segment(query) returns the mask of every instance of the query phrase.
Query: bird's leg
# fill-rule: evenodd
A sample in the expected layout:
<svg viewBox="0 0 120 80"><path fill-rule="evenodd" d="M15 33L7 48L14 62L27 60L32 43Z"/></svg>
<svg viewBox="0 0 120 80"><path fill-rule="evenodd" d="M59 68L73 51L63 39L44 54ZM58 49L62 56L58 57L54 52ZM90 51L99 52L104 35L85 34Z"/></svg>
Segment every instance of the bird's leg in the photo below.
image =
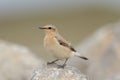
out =
<svg viewBox="0 0 120 80"><path fill-rule="evenodd" d="M47 62L47 65L52 64L59 60L60 59L56 59L56 60L49 62Z"/></svg>
<svg viewBox="0 0 120 80"><path fill-rule="evenodd" d="M64 63L63 65L58 65L58 68L64 68L66 65L67 60L68 62L68 58L67 58Z"/></svg>

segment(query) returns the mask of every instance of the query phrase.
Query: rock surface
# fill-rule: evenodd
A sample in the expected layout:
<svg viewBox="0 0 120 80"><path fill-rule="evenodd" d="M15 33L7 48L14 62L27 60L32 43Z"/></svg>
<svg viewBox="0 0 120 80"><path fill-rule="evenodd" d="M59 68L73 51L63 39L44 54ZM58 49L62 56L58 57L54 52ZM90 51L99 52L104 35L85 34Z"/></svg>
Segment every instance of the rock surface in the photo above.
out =
<svg viewBox="0 0 120 80"><path fill-rule="evenodd" d="M33 71L36 67L41 66L42 62L42 61L34 56L32 52L29 51L26 47L14 44L0 40L0 80L30 80L30 77Z"/></svg>
<svg viewBox="0 0 120 80"><path fill-rule="evenodd" d="M52 67L46 66L48 65L43 65L43 66L34 71L33 75L31 80L88 80L87 77L88 76L86 76L79 71L78 69L68 66L67 65L64 69L51 66Z"/></svg>
<svg viewBox="0 0 120 80"><path fill-rule="evenodd" d="M78 59L76 60L72 60L72 64L75 65L76 65L75 61L76 61L78 65L77 67L81 67L83 69L81 69L79 70L85 69L83 70L87 70L85 71L89 76L90 80L120 80L120 22L112 24L109 24L104 26L100 29L93 33L93 35L88 38L82 43L78 46L78 49L80 53L84 53L83 55L87 56L89 59L88 63L87 64L87 65L81 62L81 64ZM86 66L88 67L83 67Z"/></svg>

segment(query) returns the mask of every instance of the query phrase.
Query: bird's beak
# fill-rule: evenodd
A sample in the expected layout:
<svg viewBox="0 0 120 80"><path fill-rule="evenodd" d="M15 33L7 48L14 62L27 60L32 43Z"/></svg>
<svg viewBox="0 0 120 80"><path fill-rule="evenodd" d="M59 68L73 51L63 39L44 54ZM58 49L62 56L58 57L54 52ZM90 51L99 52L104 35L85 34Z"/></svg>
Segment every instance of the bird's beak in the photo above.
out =
<svg viewBox="0 0 120 80"><path fill-rule="evenodd" d="M39 29L47 29L44 27L39 27Z"/></svg>

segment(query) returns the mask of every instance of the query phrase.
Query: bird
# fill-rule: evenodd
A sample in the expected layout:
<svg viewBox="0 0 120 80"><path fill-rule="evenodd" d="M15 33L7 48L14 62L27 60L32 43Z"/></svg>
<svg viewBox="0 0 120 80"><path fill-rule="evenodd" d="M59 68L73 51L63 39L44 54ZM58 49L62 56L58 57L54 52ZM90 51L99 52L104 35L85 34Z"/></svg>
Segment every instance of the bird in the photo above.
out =
<svg viewBox="0 0 120 80"><path fill-rule="evenodd" d="M76 56L82 59L87 60L88 60L88 58L80 55L72 46L70 42L63 38L59 33L56 27L57 26L55 26L51 24L47 25L46 25L42 27L39 27L39 29L41 29L45 31L44 44L45 49L54 57L57 58L53 61L49 62L47 62L48 66L50 64L52 64L60 60L65 60L65 62L61 65L59 65L60 68L64 68L66 65L66 61L67 63L68 59L74 56Z"/></svg>

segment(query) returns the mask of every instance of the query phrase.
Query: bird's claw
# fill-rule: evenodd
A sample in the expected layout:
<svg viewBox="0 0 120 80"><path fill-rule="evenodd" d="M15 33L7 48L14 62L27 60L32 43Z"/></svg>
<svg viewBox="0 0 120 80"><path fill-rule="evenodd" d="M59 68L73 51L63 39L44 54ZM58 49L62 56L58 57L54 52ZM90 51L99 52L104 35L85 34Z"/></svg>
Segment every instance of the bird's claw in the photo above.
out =
<svg viewBox="0 0 120 80"><path fill-rule="evenodd" d="M61 65L58 65L58 68L63 68L63 70L66 65L67 64L65 64Z"/></svg>
<svg viewBox="0 0 120 80"><path fill-rule="evenodd" d="M47 62L47 65L54 64L54 62Z"/></svg>

